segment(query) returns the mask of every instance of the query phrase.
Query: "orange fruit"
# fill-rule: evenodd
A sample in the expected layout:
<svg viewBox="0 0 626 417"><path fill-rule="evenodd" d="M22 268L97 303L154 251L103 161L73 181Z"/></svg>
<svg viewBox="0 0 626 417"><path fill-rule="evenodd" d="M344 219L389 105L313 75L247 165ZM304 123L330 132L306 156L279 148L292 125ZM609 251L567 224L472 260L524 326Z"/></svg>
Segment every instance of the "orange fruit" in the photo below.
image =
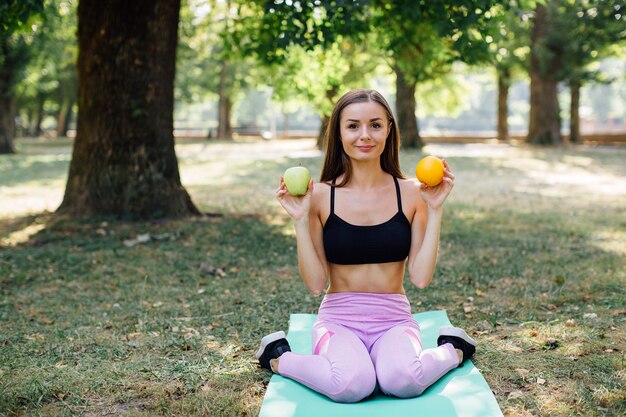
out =
<svg viewBox="0 0 626 417"><path fill-rule="evenodd" d="M419 181L432 187L438 185L443 180L444 174L444 164L439 158L432 156L427 156L420 160L416 167L416 175Z"/></svg>

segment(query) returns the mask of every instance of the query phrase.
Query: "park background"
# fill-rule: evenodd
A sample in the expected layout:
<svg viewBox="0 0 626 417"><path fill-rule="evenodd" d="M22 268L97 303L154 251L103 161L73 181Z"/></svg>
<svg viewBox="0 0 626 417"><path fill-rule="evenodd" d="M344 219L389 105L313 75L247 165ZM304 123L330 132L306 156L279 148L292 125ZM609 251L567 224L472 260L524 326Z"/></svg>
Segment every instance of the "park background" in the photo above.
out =
<svg viewBox="0 0 626 417"><path fill-rule="evenodd" d="M446 309L453 323L468 329L481 345L474 363L482 370L506 416L621 416L626 411L625 320L626 190L626 70L623 4L615 1L287 1L109 1L11 0L0 6L0 415L163 415L256 416L270 376L258 369L253 355L263 334L287 327L289 313L315 313L321 300L307 293L298 276L293 227L273 197L278 178L287 167L302 164L319 177L323 156L321 134L333 102L351 87L380 89L395 110L402 135L401 167L412 178L416 162L427 153L446 157L458 179L443 222L439 266L432 284L423 290L405 286L414 311Z"/></svg>

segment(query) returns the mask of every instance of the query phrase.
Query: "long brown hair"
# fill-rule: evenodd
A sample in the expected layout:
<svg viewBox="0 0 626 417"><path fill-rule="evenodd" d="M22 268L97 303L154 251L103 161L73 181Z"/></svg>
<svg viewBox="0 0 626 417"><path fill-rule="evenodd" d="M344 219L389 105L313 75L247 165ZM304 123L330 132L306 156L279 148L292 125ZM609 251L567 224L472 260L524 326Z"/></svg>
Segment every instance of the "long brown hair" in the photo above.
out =
<svg viewBox="0 0 626 417"><path fill-rule="evenodd" d="M345 152L342 145L340 135L340 119L343 109L352 103L367 102L375 102L381 105L385 110L388 121L392 126L387 138L383 152L380 157L381 169L395 177L404 178L400 168L399 159L400 133L389 105L383 96L375 90L358 89L347 92L337 102L331 114L324 136L325 148L325 158L319 182L329 182L343 174L341 182L335 186L341 187L346 185L351 178L352 170L349 157Z"/></svg>

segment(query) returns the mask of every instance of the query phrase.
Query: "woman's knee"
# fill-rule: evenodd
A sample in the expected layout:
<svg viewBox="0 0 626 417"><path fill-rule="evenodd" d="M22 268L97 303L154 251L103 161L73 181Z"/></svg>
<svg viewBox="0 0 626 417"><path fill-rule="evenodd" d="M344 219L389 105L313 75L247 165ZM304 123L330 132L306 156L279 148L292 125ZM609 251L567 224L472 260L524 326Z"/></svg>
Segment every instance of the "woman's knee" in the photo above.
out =
<svg viewBox="0 0 626 417"><path fill-rule="evenodd" d="M344 403L352 403L360 401L372 394L375 389L377 380L375 370L372 363L360 364L359 369L356 369L348 375L332 375L335 382L335 390L327 394L333 401Z"/></svg>
<svg viewBox="0 0 626 417"><path fill-rule="evenodd" d="M423 368L419 356L421 345L418 333L412 329L404 329L396 328L389 332L376 348L376 357L375 364L378 383L382 391L386 394L402 398L408 398L415 397L423 393L428 385L422 383Z"/></svg>
<svg viewBox="0 0 626 417"><path fill-rule="evenodd" d="M420 385L411 372L406 368L402 369L395 369L391 370L383 369L377 369L377 377L380 388L385 394L401 398L412 398L421 395L426 388L426 386Z"/></svg>

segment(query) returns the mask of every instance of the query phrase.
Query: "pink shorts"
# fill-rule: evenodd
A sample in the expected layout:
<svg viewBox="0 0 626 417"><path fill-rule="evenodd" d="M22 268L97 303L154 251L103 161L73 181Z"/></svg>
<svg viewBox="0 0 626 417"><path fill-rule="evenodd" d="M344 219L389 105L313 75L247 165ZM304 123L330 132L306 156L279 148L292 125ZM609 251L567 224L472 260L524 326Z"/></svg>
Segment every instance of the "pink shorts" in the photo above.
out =
<svg viewBox="0 0 626 417"><path fill-rule="evenodd" d="M313 354L319 353L319 346L325 343L324 336L329 334L326 330L327 324L334 324L342 326L354 333L363 343L369 352L376 341L385 333L392 328L401 325L414 328L419 332L419 325L412 316L410 304L405 294L389 294L342 292L326 294L320 306L318 317L313 329Z"/></svg>

